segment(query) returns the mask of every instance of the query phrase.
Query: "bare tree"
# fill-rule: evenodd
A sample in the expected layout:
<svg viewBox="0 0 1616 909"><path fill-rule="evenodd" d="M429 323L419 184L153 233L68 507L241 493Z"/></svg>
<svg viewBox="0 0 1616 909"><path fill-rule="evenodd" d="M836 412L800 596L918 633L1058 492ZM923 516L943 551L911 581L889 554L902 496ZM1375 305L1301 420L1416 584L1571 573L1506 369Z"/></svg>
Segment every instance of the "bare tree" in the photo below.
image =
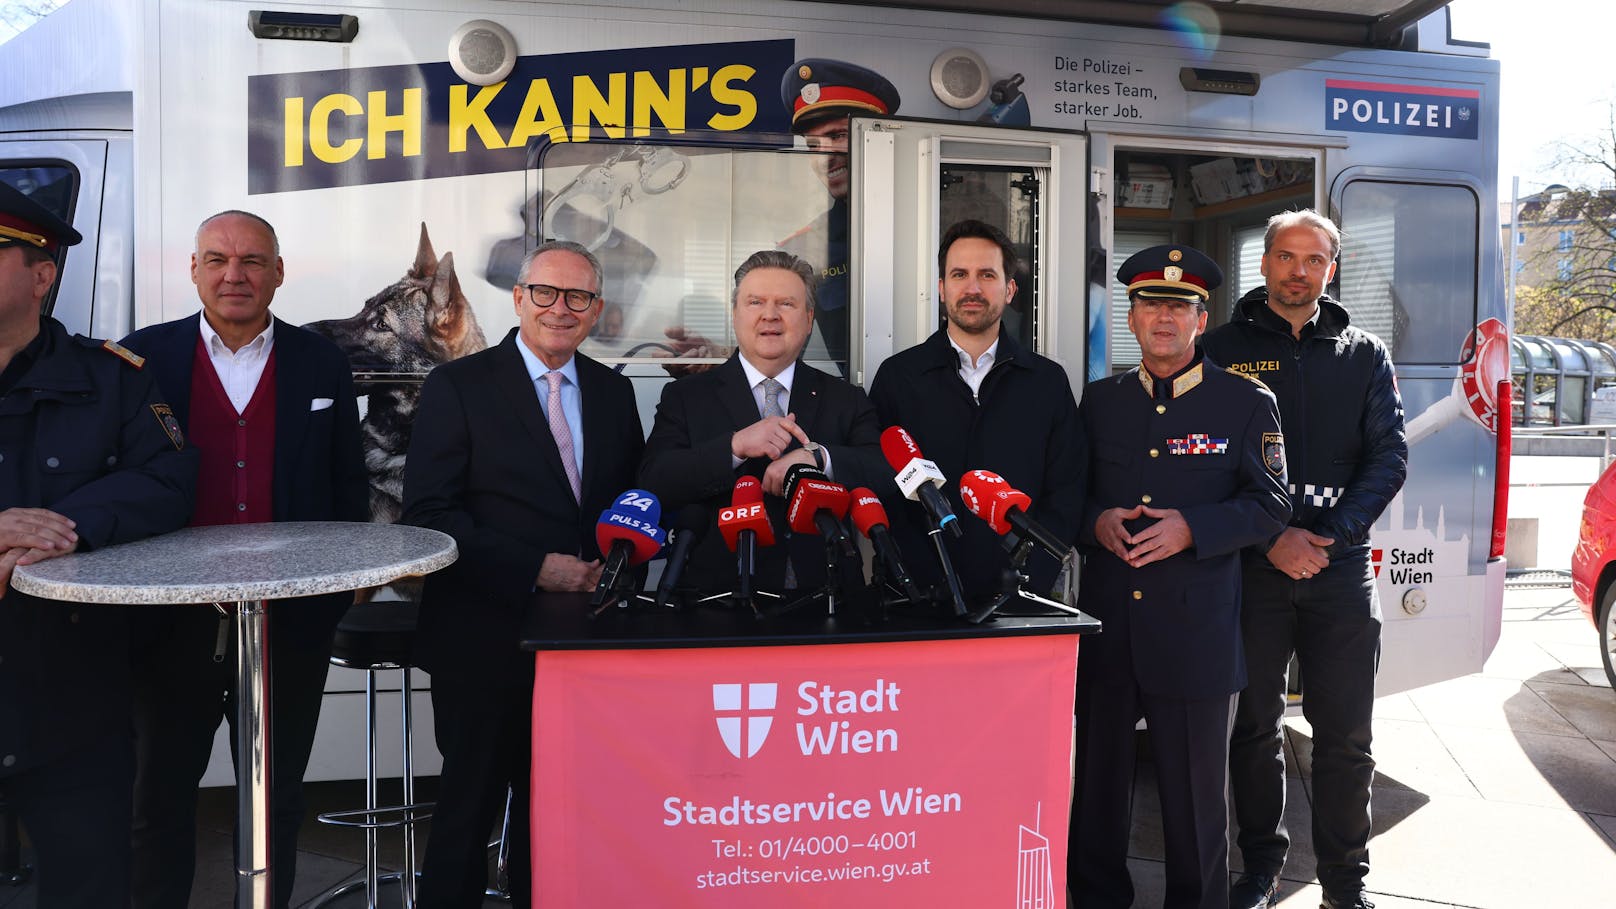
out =
<svg viewBox="0 0 1616 909"><path fill-rule="evenodd" d="M1593 184L1575 187L1555 186L1523 201L1516 220L1523 256L1516 301L1515 322L1516 332L1616 342L1616 188L1616 104L1607 106L1607 121L1600 129L1581 140L1557 142L1556 166L1564 173L1573 173Z"/></svg>

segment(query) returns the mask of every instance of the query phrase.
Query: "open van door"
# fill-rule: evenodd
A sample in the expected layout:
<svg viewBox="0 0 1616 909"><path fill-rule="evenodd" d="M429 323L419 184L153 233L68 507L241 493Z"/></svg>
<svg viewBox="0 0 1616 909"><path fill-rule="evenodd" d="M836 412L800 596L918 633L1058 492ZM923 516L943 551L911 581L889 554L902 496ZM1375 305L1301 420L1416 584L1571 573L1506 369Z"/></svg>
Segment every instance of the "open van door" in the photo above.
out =
<svg viewBox="0 0 1616 909"><path fill-rule="evenodd" d="M853 380L867 383L883 358L924 340L943 323L938 294L937 246L948 225L965 218L981 219L1005 231L1024 261L1016 276L1017 294L1006 309L1003 326L1028 347L1062 364L1079 394L1085 373L1089 318L1086 287L1087 143L1084 134L955 123L855 117L851 119L849 141L854 191L851 210L851 293L854 318L862 321L863 333L853 332Z"/></svg>

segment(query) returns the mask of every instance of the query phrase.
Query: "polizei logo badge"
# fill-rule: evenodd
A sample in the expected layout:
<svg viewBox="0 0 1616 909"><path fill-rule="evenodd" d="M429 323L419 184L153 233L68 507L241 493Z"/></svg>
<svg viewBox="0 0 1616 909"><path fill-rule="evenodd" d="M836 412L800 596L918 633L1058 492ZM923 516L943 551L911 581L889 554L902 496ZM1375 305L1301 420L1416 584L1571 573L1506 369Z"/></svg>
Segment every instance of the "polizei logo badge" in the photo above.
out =
<svg viewBox="0 0 1616 909"><path fill-rule="evenodd" d="M1480 90L1451 87L1377 83L1335 79L1326 79L1325 129L1476 140L1479 136Z"/></svg>
<svg viewBox="0 0 1616 909"><path fill-rule="evenodd" d="M736 758L752 758L762 746L772 727L778 687L777 683L721 683L712 685L713 706L720 735L728 751Z"/></svg>

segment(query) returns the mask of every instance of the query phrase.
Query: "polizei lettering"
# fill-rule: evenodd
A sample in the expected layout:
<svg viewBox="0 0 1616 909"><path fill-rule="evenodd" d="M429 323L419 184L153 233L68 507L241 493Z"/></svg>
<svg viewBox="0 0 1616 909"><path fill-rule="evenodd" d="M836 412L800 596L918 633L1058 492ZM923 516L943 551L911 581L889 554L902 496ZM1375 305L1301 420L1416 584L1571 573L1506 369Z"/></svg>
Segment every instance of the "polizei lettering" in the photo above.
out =
<svg viewBox="0 0 1616 909"><path fill-rule="evenodd" d="M899 744L897 728L871 725L867 717L899 712L900 689L896 684L878 678L872 687L860 690L834 688L811 680L802 682L797 690L800 703L796 713L802 717L824 717L823 721L797 722L797 740L803 755L862 754L897 751Z"/></svg>
<svg viewBox="0 0 1616 909"><path fill-rule="evenodd" d="M1475 139L1479 137L1480 91L1474 89L1361 82L1336 79L1327 79L1325 123L1327 129L1463 139Z"/></svg>

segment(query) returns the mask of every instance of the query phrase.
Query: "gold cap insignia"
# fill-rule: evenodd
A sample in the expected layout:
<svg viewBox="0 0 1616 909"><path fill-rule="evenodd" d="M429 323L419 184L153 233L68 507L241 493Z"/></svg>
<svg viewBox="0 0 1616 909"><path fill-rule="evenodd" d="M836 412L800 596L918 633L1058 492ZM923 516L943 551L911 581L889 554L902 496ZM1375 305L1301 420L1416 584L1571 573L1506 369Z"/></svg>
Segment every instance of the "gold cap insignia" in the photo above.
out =
<svg viewBox="0 0 1616 909"><path fill-rule="evenodd" d="M1183 268L1176 266L1168 266L1164 268L1164 280L1171 282L1178 282L1182 280L1183 272Z"/></svg>
<svg viewBox="0 0 1616 909"><path fill-rule="evenodd" d="M806 65L801 65L798 70L799 78L806 80L812 77L812 71L810 67Z"/></svg>
<svg viewBox="0 0 1616 909"><path fill-rule="evenodd" d="M1181 261L1183 254L1179 249L1174 249L1169 251L1168 256L1169 260L1175 262Z"/></svg>

